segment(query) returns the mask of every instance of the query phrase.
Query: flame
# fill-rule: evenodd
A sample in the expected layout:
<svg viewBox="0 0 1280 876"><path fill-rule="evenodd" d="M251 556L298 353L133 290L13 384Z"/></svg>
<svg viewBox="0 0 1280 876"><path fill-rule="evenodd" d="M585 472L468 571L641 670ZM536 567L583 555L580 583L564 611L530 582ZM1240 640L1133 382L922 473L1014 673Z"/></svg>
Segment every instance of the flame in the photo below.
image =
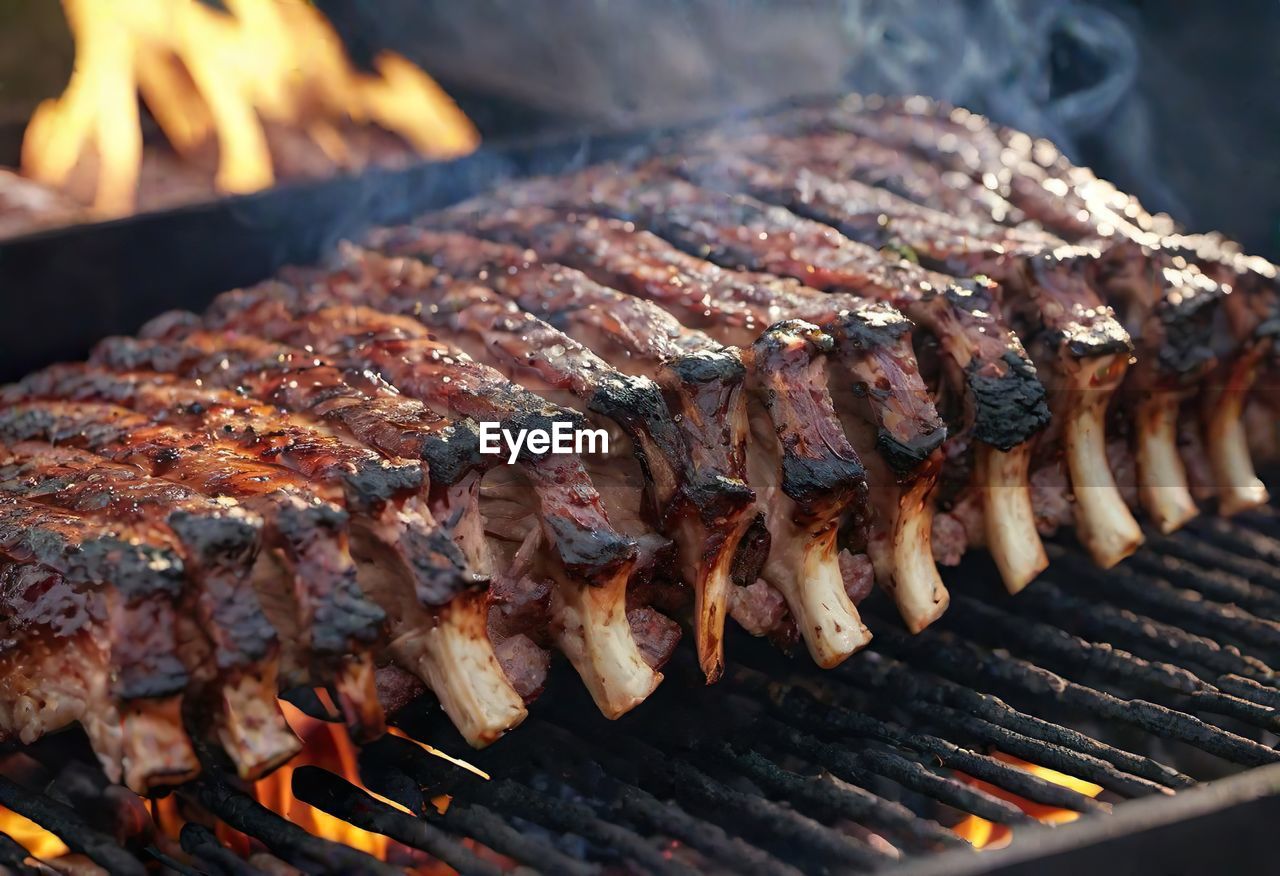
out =
<svg viewBox="0 0 1280 876"><path fill-rule="evenodd" d="M427 74L399 55L384 52L374 59L374 74L355 70L329 22L305 0L223 0L226 12L199 0L62 0L76 47L75 67L64 94L41 104L32 116L23 142L22 165L27 176L55 187L63 187L83 156L95 152L98 163L94 208L108 215L127 214L134 206L144 152L137 98L139 94L170 144L186 158L217 141L216 187L225 192L244 193L267 187L276 180L264 120L301 131L335 163L346 168L354 163L340 130L345 124L373 124L397 134L422 156L446 158L474 150L479 137L467 118Z"/></svg>
<svg viewBox="0 0 1280 876"><path fill-rule="evenodd" d="M181 827L186 823L180 812L176 796L170 795L165 797L145 800L144 804L147 808L159 833L174 841L179 839Z"/></svg>
<svg viewBox="0 0 1280 876"><path fill-rule="evenodd" d="M1076 812L1036 803L984 782L961 774L961 778L978 788L1000 798L1013 803L1025 812L1045 824L1062 824L1076 820L1080 814ZM970 815L951 829L957 834L968 841L976 848L998 848L1008 845L1012 834L1011 827ZM1055 784L1069 788L1090 797L1097 797L1102 791L1102 786L999 752L993 752L994 757Z"/></svg>
<svg viewBox="0 0 1280 876"><path fill-rule="evenodd" d="M54 834L46 830L27 818L7 808L0 806L0 831L12 838L25 848L32 857L42 860L52 860L65 854L69 851L65 843Z"/></svg>
<svg viewBox="0 0 1280 876"><path fill-rule="evenodd" d="M295 769L305 764L318 766L336 773L382 801L406 812L407 808L367 789L360 782L355 748L341 725L318 720L307 715L285 700L279 700L288 724L304 743L303 750L294 758L267 777L254 783L253 794L259 803L271 809L316 836L358 849L385 861L388 845L388 837L369 832L296 799L292 791L292 776Z"/></svg>
<svg viewBox="0 0 1280 876"><path fill-rule="evenodd" d="M279 703L287 722L303 742L303 748L294 758L269 776L254 783L250 790L256 801L318 837L347 845L383 860L394 857L416 876L433 876L453 872L439 862L425 858L424 854L401 846L383 835L366 831L298 800L292 793L292 775L302 765L317 766L339 775L376 799L407 814L418 815L407 807L368 788L360 780L357 759L357 750L340 723L320 720L308 715L283 698ZM159 833L176 841L185 820L175 796L146 801ZM247 859L256 847L250 838L220 821L214 827L218 839L241 858ZM446 759L487 779L488 775L474 766L418 741L396 728L388 728L391 732L413 742L431 754ZM315 689L321 704L336 714L331 698L324 689ZM445 812L452 798L440 795L431 801L440 813ZM463 842L478 851L482 848L469 838Z"/></svg>

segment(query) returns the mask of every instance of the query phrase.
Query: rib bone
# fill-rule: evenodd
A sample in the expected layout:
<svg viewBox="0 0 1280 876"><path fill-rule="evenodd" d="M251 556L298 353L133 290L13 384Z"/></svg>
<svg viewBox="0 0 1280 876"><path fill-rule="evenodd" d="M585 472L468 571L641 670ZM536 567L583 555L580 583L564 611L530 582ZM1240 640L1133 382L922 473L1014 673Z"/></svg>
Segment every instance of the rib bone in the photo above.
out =
<svg viewBox="0 0 1280 876"><path fill-rule="evenodd" d="M1075 414L1065 422L1063 440L1068 468L1076 500L1076 533L1098 566L1109 568L1134 552L1143 542L1142 532L1121 496L1106 460L1105 418L1110 393L1119 381L1127 356L1116 357L1110 364L1098 359L1076 364L1068 373L1075 379L1069 391L1075 399Z"/></svg>

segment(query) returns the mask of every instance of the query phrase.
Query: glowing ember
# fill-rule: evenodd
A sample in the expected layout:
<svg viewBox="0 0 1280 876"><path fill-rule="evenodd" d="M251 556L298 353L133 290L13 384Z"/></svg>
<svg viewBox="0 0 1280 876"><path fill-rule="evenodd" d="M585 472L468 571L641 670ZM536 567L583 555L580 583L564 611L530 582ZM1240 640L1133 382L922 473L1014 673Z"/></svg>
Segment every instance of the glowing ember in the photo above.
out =
<svg viewBox="0 0 1280 876"><path fill-rule="evenodd" d="M51 860L68 853L68 847L56 836L23 816L0 805L0 831L12 838L25 848L33 857L43 860Z"/></svg>
<svg viewBox="0 0 1280 876"><path fill-rule="evenodd" d="M984 791L1014 804L1029 815L1046 824L1061 824L1076 820L1080 816L1078 812L1042 805L1025 799L985 782L961 775L965 781ZM972 814L951 829L957 834L968 841L976 848L998 848L1009 844L1012 832L1008 826L985 820ZM1058 785L1069 788L1089 797L1096 797L1102 792L1102 786L995 751L992 756L1016 767Z"/></svg>
<svg viewBox="0 0 1280 876"><path fill-rule="evenodd" d="M177 798L172 795L159 798L144 801L147 808L158 831L165 836L176 841L179 837L181 828L185 822L179 810Z"/></svg>
<svg viewBox="0 0 1280 876"><path fill-rule="evenodd" d="M412 738L397 727L389 727L388 732L413 743L432 755L448 761L486 780L491 779L490 775L476 766L464 760L452 756L431 746Z"/></svg>
<svg viewBox="0 0 1280 876"><path fill-rule="evenodd" d="M342 132L345 126L371 124L396 134L421 155L448 158L472 151L479 138L473 126L431 78L401 56L385 52L374 59L375 74L356 71L329 23L305 0L224 0L225 13L199 0L63 0L76 48L75 70L62 97L43 103L32 116L23 145L23 172L36 180L61 188L84 157L97 160L95 208L106 214L124 214L133 210L143 155L143 144L137 98L139 94L176 152L189 158L217 143L216 187L225 192L250 192L273 184L276 173L263 122L303 132L336 166L356 165Z"/></svg>

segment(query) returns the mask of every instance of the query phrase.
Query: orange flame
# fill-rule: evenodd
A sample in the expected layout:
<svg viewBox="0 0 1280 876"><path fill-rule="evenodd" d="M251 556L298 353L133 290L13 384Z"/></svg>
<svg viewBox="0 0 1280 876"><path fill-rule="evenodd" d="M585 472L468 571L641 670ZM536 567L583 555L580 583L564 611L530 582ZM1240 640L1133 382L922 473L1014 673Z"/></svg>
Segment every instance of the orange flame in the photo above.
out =
<svg viewBox="0 0 1280 876"><path fill-rule="evenodd" d="M32 857L42 860L52 860L65 854L69 851L67 845L54 834L46 830L27 818L0 805L0 831L8 835L24 847Z"/></svg>
<svg viewBox="0 0 1280 876"><path fill-rule="evenodd" d="M312 718L287 701L278 700L288 724L303 742L303 748L294 758L269 776L254 783L250 792L259 803L318 837L347 845L384 860L394 856L416 876L432 876L452 872L445 866L397 844L385 836L366 831L298 800L292 793L292 775L298 767L308 765L320 767L338 775L378 800L412 816L416 814L398 802L383 796L365 786L359 776L356 749L341 724ZM176 841L185 820L174 796L148 801L148 808L160 833ZM243 858L248 858L255 848L249 837L219 821L214 828L219 841ZM444 758L487 779L488 775L474 766L415 740L395 728L388 728L391 732L413 742L431 754ZM324 689L316 689L317 698L336 715L332 701ZM439 796L430 801L443 814L450 802L449 796ZM475 849L481 849L472 840L464 840Z"/></svg>
<svg viewBox="0 0 1280 876"><path fill-rule="evenodd" d="M108 215L132 212L144 153L137 99L139 93L176 152L187 157L216 139L218 159L216 186L223 191L243 194L272 185L276 177L263 120L304 132L333 163L346 167L354 163L340 130L344 124L373 124L399 135L417 152L428 157L454 157L474 150L479 137L468 119L428 75L399 55L385 52L374 59L375 74L356 71L328 21L305 0L223 0L226 13L198 0L62 0L76 45L75 68L64 94L37 107L24 137L22 163L28 177L61 188L85 154L97 153L97 178L94 208Z"/></svg>
<svg viewBox="0 0 1280 876"><path fill-rule="evenodd" d="M1045 824L1064 824L1075 820L1080 816L1077 812L1043 805L1030 801L997 787L961 774L962 779L980 789L1000 798L1013 803L1023 811ZM957 834L968 841L976 848L998 848L1009 844L1012 834L1011 827L970 815L951 829ZM1016 767L1058 785L1069 788L1090 797L1097 797L1102 791L1101 786L1000 752L994 752L993 756Z"/></svg>
<svg viewBox="0 0 1280 876"><path fill-rule="evenodd" d="M388 846L388 837L367 831L295 799L292 790L292 776L295 769L303 764L318 766L338 774L384 802L408 812L406 808L363 787L360 783L355 747L340 724L324 722L310 717L283 699L280 704L290 726L304 743L302 752L269 776L254 783L253 793L257 801L318 837L347 845L385 860Z"/></svg>

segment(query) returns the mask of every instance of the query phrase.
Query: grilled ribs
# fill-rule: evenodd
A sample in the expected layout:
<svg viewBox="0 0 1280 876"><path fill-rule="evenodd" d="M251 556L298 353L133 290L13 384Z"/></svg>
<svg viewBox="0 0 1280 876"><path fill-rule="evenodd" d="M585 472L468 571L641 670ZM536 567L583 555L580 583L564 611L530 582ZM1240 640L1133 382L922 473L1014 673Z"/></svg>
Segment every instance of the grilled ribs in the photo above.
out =
<svg viewBox="0 0 1280 876"><path fill-rule="evenodd" d="M611 220L559 216L545 208L488 206L483 200L462 205L434 220L443 225L471 225L479 233L528 245L548 259L574 265L599 280L660 304L679 318L715 334L722 341L753 348L764 326L785 317L818 323L831 341L810 347L852 378L852 386L876 389L864 393L868 403L853 406L874 424L874 437L863 441L862 462L890 470L872 478L877 509L869 542L871 555L879 558L880 580L893 592L910 626L922 629L946 607L946 595L931 559L929 505L919 500L929 491L937 464L929 458L945 435L911 358L909 324L891 308L843 296L828 296L812 290L806 297L794 283L729 272L695 258L648 234ZM425 239L419 232L403 244L411 249L429 241L437 259L448 249L448 238ZM899 500L887 486L896 480L917 499ZM825 393L826 376L817 364L810 378L819 380L818 391ZM556 277L573 277L578 272L558 269ZM839 417L834 407L825 417ZM817 428L822 421L815 420L807 428Z"/></svg>
<svg viewBox="0 0 1280 876"><path fill-rule="evenodd" d="M1042 374L1053 376L1050 404L1060 442L1045 434L1038 443L1040 455L1065 456L1076 496L1077 533L1100 565L1111 566L1134 551L1142 541L1141 530L1127 508L1106 460L1105 417L1109 401L1123 379L1133 347L1128 335L1089 282L1094 253L1065 246L1052 238L1022 240L995 227L965 223L859 182L835 180L809 170L802 161L779 169L741 157L714 156L681 160L678 169L698 180L730 191L741 190L826 224L873 247L905 248L924 265L961 276L983 275L999 283L1001 301ZM1016 590L1028 580L1005 567L1006 581ZM998 563L1008 557L1004 550L995 551Z"/></svg>
<svg viewBox="0 0 1280 876"><path fill-rule="evenodd" d="M848 444L825 387L823 360L833 341L812 325L778 325L748 338L747 362L753 405L761 410L743 422L757 427L742 450L771 543L761 577L782 595L815 661L832 666L866 643L868 636L848 593L858 591L855 577L842 574L835 537L843 519L856 545L865 524L865 479L859 459ZM654 337L655 327L686 345L697 338L658 309L598 284L576 270L538 262L531 253L461 235L406 228L389 232L379 243L384 247L430 260L431 265L465 276L478 277L515 302L563 323L570 319L587 338L612 337L621 350L620 365L648 352L625 338ZM682 350L679 379L684 384L690 371L703 383L707 374L719 381L721 358L707 360L704 335L695 359ZM707 415L696 409L687 416L701 420ZM602 321L619 327L612 330L601 325Z"/></svg>
<svg viewBox="0 0 1280 876"><path fill-rule="evenodd" d="M362 589L388 616L390 641L387 649L397 662L432 688L468 738L479 744L494 738L525 713L520 699L505 681L484 632L487 609L481 594L462 594L465 561L455 545L430 516L422 467L416 462L387 459L348 438L326 431L296 415L285 416L236 392L203 386L153 372L112 373L80 366L58 366L32 376L13 388L29 396L105 401L125 405L161 421L194 430L203 429L222 440L230 440L331 490L326 498L344 506L352 516L352 548Z"/></svg>
<svg viewBox="0 0 1280 876"><path fill-rule="evenodd" d="M343 270L321 273L310 282L302 275L295 275L310 302L366 303L384 311L411 315L431 328L432 335L499 369L521 385L545 393L569 393L583 412L626 434L646 480L646 491L653 502L650 519L677 542L688 583L694 588L697 645L703 669L712 681L721 674L723 625L733 559L752 522L756 496L746 484L741 459L732 455L733 440L726 440L725 405L732 405L742 378L741 364L721 351L702 350L685 359L696 366L697 381L685 379L689 366L658 364L659 383L650 374L636 373L628 356L615 357L618 369L572 337L473 280L452 281L421 263L394 262L349 247ZM485 277L493 285L508 289L518 285L532 293L555 290L524 274ZM663 385L676 388L686 416L674 417L663 395ZM483 266L483 244L463 256Z"/></svg>
<svg viewBox="0 0 1280 876"><path fill-rule="evenodd" d="M281 467L265 463L229 442L212 441L207 433L153 423L149 417L112 404L57 401L21 401L0 408L0 442L38 441L75 446L118 462L134 464L148 474L183 483L205 494L235 499L263 518L270 550L265 554L279 565L265 580L255 580L261 604L282 642L281 679L286 687L301 684L331 684L348 723L361 738L377 734L383 725L383 712L374 688L370 645L376 640L384 612L364 598L355 580L355 566L348 549L348 515L339 507L317 495L306 480Z"/></svg>
<svg viewBox="0 0 1280 876"><path fill-rule="evenodd" d="M627 617L626 584L640 557L636 542L613 528L596 489L577 455L531 455L526 447L521 454L528 464L521 471L528 476L538 501L536 514L526 508L528 487L509 467L500 473L509 476L501 497L522 510L521 517L539 524L518 536L534 550L543 541L551 546L550 562L536 573L556 581L554 640L579 672L604 714L619 716L647 697L662 679L638 649ZM330 307L304 311L291 307L289 290L269 287L233 293L210 318L211 326L254 333L282 342L304 345L351 368L375 372L406 394L424 401L439 412L495 422L507 429L550 429L558 420L580 429L583 418L576 412L545 401L458 350L431 339L426 328L411 318L383 314L368 307ZM623 500L616 507L638 508L640 503Z"/></svg>
<svg viewBox="0 0 1280 876"><path fill-rule="evenodd" d="M935 204L938 210L956 219L1018 227L1028 227L1028 216L998 192L968 174L945 165L934 164L911 151L884 144L845 129L830 117L831 109L824 107L794 109L739 123L730 123L685 138L680 151L718 151L756 155L766 152L776 155L788 155L820 164L828 174L838 179L851 178L919 204Z"/></svg>
<svg viewBox="0 0 1280 876"><path fill-rule="evenodd" d="M29 742L44 732L77 720L81 722L107 775L141 790L184 781L199 771L195 752L181 725L180 711L189 673L181 652L177 607L185 588L185 566L173 533L166 528L96 520L7 495L0 502L0 550L13 590L5 589L7 632L15 641L4 662L4 695L0 699L0 732ZM48 695L42 691L22 663L28 655L36 665L65 660L67 678ZM27 613L65 612L66 628ZM73 634L88 628L88 643ZM39 597L40 588L47 585L54 591Z"/></svg>
<svg viewBox="0 0 1280 876"><path fill-rule="evenodd" d="M409 693L430 689L469 742L484 746L518 724L544 683L552 647L566 654L604 714L616 718L652 693L681 632L670 618L693 590L697 656L709 682L724 670L724 617L788 645L802 638L817 664L834 666L870 639L856 607L874 577L892 594L910 630L923 629L948 606L935 563L955 562L969 540L989 545L1009 590L1023 588L1047 563L1036 528L1075 508L1077 532L1101 565L1116 563L1142 540L1128 506L1140 503L1166 533L1196 514L1193 487L1214 481L1225 514L1265 501L1242 425L1246 393L1260 371L1274 367L1280 296L1275 267L1212 235L1187 235L1039 141L938 103L852 99L702 132L636 164L599 166L561 178L528 180L342 248L338 262L221 296L206 315L176 312L152 320L139 338L108 338L85 364L52 366L0 391L0 737L26 741L78 721L108 773L147 793L195 775L203 741L216 738L246 780L265 774L299 747L274 699L282 689L328 686L355 737L370 738L385 727L374 667L385 662ZM604 429L607 453L490 452L489 423L509 432ZM1210 474L1200 473L1187 441L1204 442ZM1128 495L1122 472L1137 461L1136 493Z"/></svg>
<svg viewBox="0 0 1280 876"><path fill-rule="evenodd" d="M1197 512L1177 450L1175 421L1180 402L1192 384L1202 379L1213 364L1213 325L1223 289L1196 272L1184 270L1146 248L1102 244L1101 252L1080 251L1065 264L1051 255L1069 252L1060 240L1042 231L997 226L1017 209L985 187L955 219L952 215L957 198L970 197L953 186L956 173L921 175L915 166L921 162L904 156L891 181L885 180L878 155L888 148L854 134L831 132L788 136L754 134L741 139L724 132L706 139L704 145L724 146L794 175L807 171L831 179L808 184L801 200L843 203L848 212L842 229L864 241L898 247L916 240L922 257L942 246L934 265L949 270L991 267L991 253L997 254L997 279L1006 279L1009 263L1046 254L1028 267L1055 265L1054 274L1061 275L1064 268L1080 274L1112 305L1138 348L1137 364L1126 373L1112 410L1137 413L1120 424L1133 432L1138 460L1138 489L1143 505L1163 532L1173 531ZM822 115L800 114L792 117L792 129L823 128ZM907 195L906 202L871 183ZM931 209L922 214L916 203ZM1009 259L1021 250L1021 259Z"/></svg>
<svg viewBox="0 0 1280 876"><path fill-rule="evenodd" d="M146 413L156 422L205 431L263 459L288 468L326 491L324 498L347 509L360 536L383 546L397 569L408 580L423 606L446 605L464 585L462 558L455 545L440 533L430 513L424 493L426 478L419 462L385 457L360 444L296 415L282 415L275 409L233 391L197 385L154 371L116 373L91 366L75 364L55 366L34 374L6 389L7 399L37 398L108 402Z"/></svg>
<svg viewBox="0 0 1280 876"><path fill-rule="evenodd" d="M156 367L212 385L232 386L286 410L305 412L385 450L417 454L436 465L430 469L432 511L462 551L466 570L475 584L487 584L493 576L492 560L484 538L479 506L480 461L474 423L442 419L415 401L401 397L380 380L355 371L344 371L318 361L314 354L253 338L186 330L191 320L171 315L152 323L151 330L182 334L182 340L109 339L92 354L95 362L128 371ZM520 698L532 698L543 685L536 664L545 661L524 635L514 634L492 643L486 629L490 601L480 592L458 595L443 607L428 601L403 605L391 615L390 653L432 689L462 734L472 745L486 745L523 720L526 712ZM507 654L529 656L530 666L511 667Z"/></svg>
<svg viewBox="0 0 1280 876"><path fill-rule="evenodd" d="M719 324L721 333L734 324L738 333L758 332L758 325L785 316L810 319L835 336L843 366L851 369L856 383L881 389L870 395L877 431L875 442L890 471L872 483L886 484L915 472L910 500L887 496L879 502L888 526L873 543L888 544L891 556L881 561L881 580L895 587L900 604L913 626L923 626L945 606L942 588L928 555L929 522L901 512L912 509L927 510L928 481L920 481L921 463L944 437L921 385L908 379L915 373L907 324L882 305L875 307L848 295L825 295L790 281L718 268L617 221L554 216L543 207L502 208L508 198L505 192L494 205L482 201L451 210L450 223L470 223L483 233L521 241L552 259L580 266L603 281L654 299L696 325ZM1029 509L1020 515L1035 542ZM591 209L597 206L581 196L575 203ZM1001 530L1018 528L1009 514ZM743 343L745 339L736 334L722 339ZM1014 538L1009 540L1020 548L1027 539ZM889 579L887 566L893 569L897 580ZM621 213L612 203L603 210ZM1001 498L1016 491L1000 490Z"/></svg>
<svg viewBox="0 0 1280 876"><path fill-rule="evenodd" d="M931 161L978 179L990 179L997 190L1037 223L1073 241L1104 240L1122 266L1114 280L1118 294L1142 298L1142 279L1152 274L1141 267L1144 258L1158 261L1157 279L1168 265L1181 271L1190 261L1213 281L1230 287L1235 294L1222 296L1225 327L1214 338L1221 365L1199 392L1205 442L1223 513L1229 514L1266 502L1266 492L1254 471L1241 418L1244 399L1262 360L1270 354L1280 323L1280 297L1274 265L1245 255L1211 235L1179 235L1168 218L1150 215L1135 199L1120 192L1085 169L1072 166L1051 144L1012 130L993 126L980 116L920 98L886 102L851 99L829 113L840 127L900 148L911 149ZM1179 301L1187 289L1175 282L1172 301Z"/></svg>
<svg viewBox="0 0 1280 876"><path fill-rule="evenodd" d="M679 413L679 426L694 467L707 474L704 482L733 485L747 481L748 397L742 391L752 357L733 347L724 347L701 332L687 328L654 304L596 284L579 272L556 265L540 265L532 253L459 234L438 235L408 228L391 231L382 244L417 251L428 249L434 266L402 259L389 260L364 251L352 250L348 268L404 278L396 282L423 284L444 265L458 275L476 278L520 307L566 329L616 365L647 374L664 387ZM771 540L789 534L785 515L770 517L768 496L786 501L785 493L772 489L753 493L762 510L743 522L750 524L732 565L732 579L741 585L728 590L729 612L752 632L788 642L797 629L776 589L758 577ZM855 601L866 593L865 568L851 556L841 564L845 595ZM821 646L825 655L843 654L858 646L856 615L849 614L839 636ZM698 642L703 666L720 658L720 642ZM473 294L473 280L444 281L447 289ZM707 632L718 632L723 618L706 624ZM729 559L727 546L717 546L717 559ZM716 505L698 496L695 504L706 509ZM837 592L828 599L832 606L844 605ZM769 485L777 481L776 471L765 473ZM827 626L818 626L814 633L826 635ZM714 600L707 595L702 609ZM707 615L699 609L699 622Z"/></svg>
<svg viewBox="0 0 1280 876"><path fill-rule="evenodd" d="M0 448L0 494L127 526L165 527L171 535L161 535L161 543L176 542L189 580L177 616L184 661L196 684L187 696L204 706L201 714L212 715L211 728L244 778L256 778L296 752L298 744L277 706L278 642L253 589L254 565L267 561L260 556L262 520L242 507L210 498L179 484L146 476L133 466L116 464L81 450L32 442Z"/></svg>
<svg viewBox="0 0 1280 876"><path fill-rule="evenodd" d="M829 228L752 199L719 194L669 176L661 166L629 172L606 166L553 182L538 180L509 188L503 197L515 203L548 204L603 213L648 226L681 247L726 267L758 271L798 279L824 291L853 293L890 303L938 337L971 402L969 415L979 440L1005 450L1021 444L1047 424L1043 390L1016 337L999 321L990 286L931 274L905 262L887 262L873 250L849 240Z"/></svg>

